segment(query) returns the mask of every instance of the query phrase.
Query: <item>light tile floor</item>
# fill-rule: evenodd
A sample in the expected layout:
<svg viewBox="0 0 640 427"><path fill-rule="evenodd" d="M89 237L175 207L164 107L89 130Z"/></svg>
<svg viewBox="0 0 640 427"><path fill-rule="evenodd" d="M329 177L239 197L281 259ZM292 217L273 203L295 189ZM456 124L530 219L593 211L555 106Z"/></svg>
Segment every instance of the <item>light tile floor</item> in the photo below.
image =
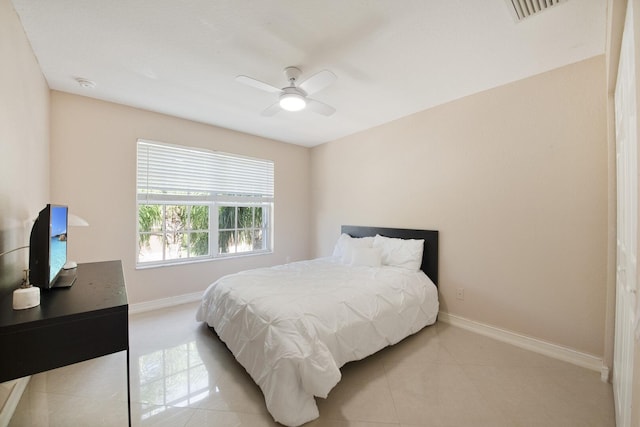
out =
<svg viewBox="0 0 640 427"><path fill-rule="evenodd" d="M597 373L527 351L442 323L438 323L362 361L347 364L342 370L343 378L326 399L317 399L321 417L307 427L324 427L505 426L587 426L602 427L615 425L611 385L602 383ZM196 304L185 305L132 316L130 322L132 414L134 426L182 426L249 427L276 426L266 410L260 390L217 338L206 326L195 321ZM125 353L119 353L33 376L9 426L125 426L127 422Z"/></svg>

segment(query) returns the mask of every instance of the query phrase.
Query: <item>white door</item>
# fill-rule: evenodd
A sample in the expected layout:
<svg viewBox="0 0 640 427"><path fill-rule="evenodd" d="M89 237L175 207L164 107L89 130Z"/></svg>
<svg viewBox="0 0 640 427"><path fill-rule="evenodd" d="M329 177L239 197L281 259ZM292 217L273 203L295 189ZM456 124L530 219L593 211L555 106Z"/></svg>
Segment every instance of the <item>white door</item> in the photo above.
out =
<svg viewBox="0 0 640 427"><path fill-rule="evenodd" d="M637 134L636 82L633 10L633 1L629 1L625 23L615 95L617 186L617 264L616 287L616 309L613 382L617 427L630 427L631 414L635 318L636 318L637 244L638 239L637 230L638 201Z"/></svg>

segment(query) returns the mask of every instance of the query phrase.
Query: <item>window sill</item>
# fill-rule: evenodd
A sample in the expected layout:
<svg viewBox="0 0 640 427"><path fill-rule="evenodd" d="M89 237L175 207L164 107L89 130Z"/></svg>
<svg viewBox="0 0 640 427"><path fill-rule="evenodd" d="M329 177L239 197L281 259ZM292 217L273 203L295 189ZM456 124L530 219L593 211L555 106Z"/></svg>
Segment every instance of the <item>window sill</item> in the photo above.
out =
<svg viewBox="0 0 640 427"><path fill-rule="evenodd" d="M220 261L234 259L269 255L273 254L273 250L266 250L264 251L247 253L245 254L236 254L220 255L215 257L211 257L192 259L177 260L169 262L163 261L154 262L152 263L136 264L135 269L138 270L143 270L166 267L181 266L191 264L195 264Z"/></svg>

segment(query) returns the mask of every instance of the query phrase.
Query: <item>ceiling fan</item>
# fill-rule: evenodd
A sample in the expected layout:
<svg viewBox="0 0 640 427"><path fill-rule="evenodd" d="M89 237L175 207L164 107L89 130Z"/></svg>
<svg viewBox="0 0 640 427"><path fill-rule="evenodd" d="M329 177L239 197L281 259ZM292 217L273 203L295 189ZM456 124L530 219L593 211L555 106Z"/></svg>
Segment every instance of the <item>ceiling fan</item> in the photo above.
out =
<svg viewBox="0 0 640 427"><path fill-rule="evenodd" d="M271 85L250 77L242 75L237 76L235 80L239 82L267 92L279 94L279 100L275 103L265 109L262 113L263 116L272 116L281 110L290 111L299 111L305 109L327 116L332 115L336 110L332 107L324 103L308 97L308 96L325 88L336 80L337 76L332 72L328 70L324 70L320 71L299 83L297 82L301 74L300 68L292 67L288 67L283 70L290 85L281 89Z"/></svg>

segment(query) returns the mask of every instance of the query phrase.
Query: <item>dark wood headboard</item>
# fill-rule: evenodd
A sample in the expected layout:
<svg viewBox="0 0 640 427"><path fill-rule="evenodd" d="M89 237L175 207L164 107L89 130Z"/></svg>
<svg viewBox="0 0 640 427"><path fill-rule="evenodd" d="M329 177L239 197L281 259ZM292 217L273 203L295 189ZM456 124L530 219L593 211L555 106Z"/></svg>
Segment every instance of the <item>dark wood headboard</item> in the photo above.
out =
<svg viewBox="0 0 640 427"><path fill-rule="evenodd" d="M361 237L374 236L378 234L386 237L408 239L422 239L425 241L421 269L433 282L437 287L438 283L438 231L388 228L343 225L340 232L348 234L353 237Z"/></svg>

